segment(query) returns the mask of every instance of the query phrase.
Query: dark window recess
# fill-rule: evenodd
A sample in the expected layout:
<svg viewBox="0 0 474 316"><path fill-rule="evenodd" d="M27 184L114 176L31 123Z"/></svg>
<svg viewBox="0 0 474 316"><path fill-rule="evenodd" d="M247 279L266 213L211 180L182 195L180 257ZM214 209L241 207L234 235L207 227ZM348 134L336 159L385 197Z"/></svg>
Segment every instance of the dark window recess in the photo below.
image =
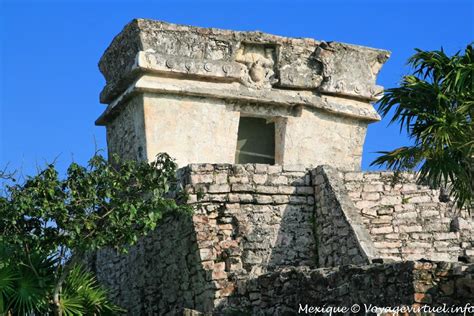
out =
<svg viewBox="0 0 474 316"><path fill-rule="evenodd" d="M245 117L240 117L238 132L238 137L235 162L239 164L250 163L254 163L275 164L275 122L267 122L267 120L263 118Z"/></svg>

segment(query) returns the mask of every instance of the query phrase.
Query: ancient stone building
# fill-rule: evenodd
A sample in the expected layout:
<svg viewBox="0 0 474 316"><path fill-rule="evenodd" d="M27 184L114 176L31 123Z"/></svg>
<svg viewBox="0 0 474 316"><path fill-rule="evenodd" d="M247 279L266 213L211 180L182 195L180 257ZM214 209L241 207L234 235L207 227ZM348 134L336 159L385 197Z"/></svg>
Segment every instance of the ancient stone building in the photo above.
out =
<svg viewBox="0 0 474 316"><path fill-rule="evenodd" d="M395 175L389 172L360 172L360 162L367 124L380 119L371 104L382 88L375 84L376 75L388 57L387 51L339 43L281 37L257 32L238 32L182 26L147 20L133 20L112 42L99 63L107 82L100 99L109 105L97 123L106 126L109 151L134 159L153 159L156 153L165 151L177 158L180 165L179 178L195 211L192 217L169 217L150 235L131 248L128 255L119 255L109 249L92 255L91 265L100 280L112 290L113 300L128 309L128 315L172 315L201 313L245 315L287 315L311 312L311 307L334 306L351 308L356 304L363 309L346 313L364 314L364 304L382 307L460 306L474 301L474 266L468 263L474 254L473 221L468 211L455 209L451 203L440 200L438 190L416 184L413 174Z"/></svg>
<svg viewBox="0 0 474 316"><path fill-rule="evenodd" d="M98 63L107 83L101 94L101 101L109 105L96 124L106 125L109 150L134 158L153 159L158 152L166 152L175 157L181 166L191 163L235 163L258 162L274 164L291 164L316 165L330 163L335 166L350 170L360 170L362 149L367 125L380 119L370 102L376 99L382 88L375 84L376 75L390 54L386 51L333 42L329 43L308 39L286 38L259 32L239 32L183 26L147 20L133 20L113 40Z"/></svg>

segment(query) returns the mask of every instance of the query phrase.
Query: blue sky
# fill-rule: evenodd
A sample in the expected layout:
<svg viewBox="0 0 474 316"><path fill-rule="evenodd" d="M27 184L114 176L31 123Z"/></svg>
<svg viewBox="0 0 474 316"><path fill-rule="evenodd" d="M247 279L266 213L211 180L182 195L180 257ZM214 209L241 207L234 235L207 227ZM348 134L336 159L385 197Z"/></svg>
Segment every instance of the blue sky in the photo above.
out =
<svg viewBox="0 0 474 316"><path fill-rule="evenodd" d="M258 30L285 36L306 37L329 41L338 41L392 50L392 56L380 73L378 83L387 87L396 86L402 75L410 72L405 63L416 47L427 50L438 49L442 46L451 53L464 48L474 37L474 1L441 0L357 1L146 1L20 1L0 0L0 168L8 163L12 169L21 169L24 174L34 173L37 167L55 159L61 171L73 160L84 164L94 152L96 147L106 149L105 128L94 126L94 121L105 108L98 100L99 93L105 82L97 67L98 60L114 36L133 18L151 18L175 23L240 30ZM401 135L397 126L387 127L387 120L370 125L364 149L363 169L368 169L378 150L387 150L409 143L405 135Z"/></svg>

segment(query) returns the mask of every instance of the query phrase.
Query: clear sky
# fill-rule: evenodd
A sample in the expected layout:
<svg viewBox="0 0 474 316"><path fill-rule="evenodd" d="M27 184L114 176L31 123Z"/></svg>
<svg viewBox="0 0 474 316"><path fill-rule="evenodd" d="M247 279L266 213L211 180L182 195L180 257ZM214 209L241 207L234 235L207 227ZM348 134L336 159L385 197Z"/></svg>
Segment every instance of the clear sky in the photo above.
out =
<svg viewBox="0 0 474 316"><path fill-rule="evenodd" d="M285 36L314 38L319 40L344 42L392 50L392 56L380 73L378 83L386 87L396 86L402 75L410 72L405 63L416 47L427 50L443 48L452 53L463 48L474 39L474 1L444 0L315 1L149 1L42 1L0 0L0 168L9 162L12 168L21 168L24 174L32 174L37 166L56 159L61 171L73 160L84 164L94 152L96 147L106 149L105 128L94 126L94 121L106 107L98 102L98 95L104 84L104 80L97 67L98 60L114 36L133 18L149 18L175 23L240 30L256 30ZM387 127L387 121L370 125L364 149L363 168L367 170L377 150L387 150L409 143L405 135L400 135L397 126Z"/></svg>

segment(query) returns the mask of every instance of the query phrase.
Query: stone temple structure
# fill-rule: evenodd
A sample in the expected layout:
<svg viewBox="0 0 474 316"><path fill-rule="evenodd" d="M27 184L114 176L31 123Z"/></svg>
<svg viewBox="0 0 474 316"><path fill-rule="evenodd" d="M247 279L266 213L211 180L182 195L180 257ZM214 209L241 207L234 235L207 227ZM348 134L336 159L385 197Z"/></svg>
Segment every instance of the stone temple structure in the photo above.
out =
<svg viewBox="0 0 474 316"><path fill-rule="evenodd" d="M344 314L390 314L387 310L365 310L370 303L372 307L437 308L461 307L474 302L474 265L469 263L474 255L473 219L466 210L458 210L435 189L416 184L414 175L359 171L367 124L380 120L371 103L383 89L375 84L377 74L389 56L387 51L340 43L282 37L258 32L239 32L183 26L148 20L133 20L117 35L105 52L99 64L106 81L100 100L109 106L95 123L106 126L109 151L127 158L152 160L158 152L169 152L180 164L179 178L195 211L192 217L169 217L159 224L155 232L139 241L126 256L104 249L91 256L90 265L102 283L110 287L113 300L127 309L129 315L272 315L317 314L317 308L330 307L349 308ZM440 314L457 314L444 310Z"/></svg>
<svg viewBox="0 0 474 316"><path fill-rule="evenodd" d="M96 123L106 126L109 151L122 153L130 158L153 159L158 152L168 152L183 166L190 163L218 163L257 162L284 164L316 165L329 163L348 170L359 170L366 127L370 123L380 119L370 102L376 99L383 88L374 84L378 73L390 52L346 44L320 42L315 40L287 38L256 32L238 32L182 26L146 20L134 20L114 39L98 63L107 83L101 94L101 102L110 104Z"/></svg>

